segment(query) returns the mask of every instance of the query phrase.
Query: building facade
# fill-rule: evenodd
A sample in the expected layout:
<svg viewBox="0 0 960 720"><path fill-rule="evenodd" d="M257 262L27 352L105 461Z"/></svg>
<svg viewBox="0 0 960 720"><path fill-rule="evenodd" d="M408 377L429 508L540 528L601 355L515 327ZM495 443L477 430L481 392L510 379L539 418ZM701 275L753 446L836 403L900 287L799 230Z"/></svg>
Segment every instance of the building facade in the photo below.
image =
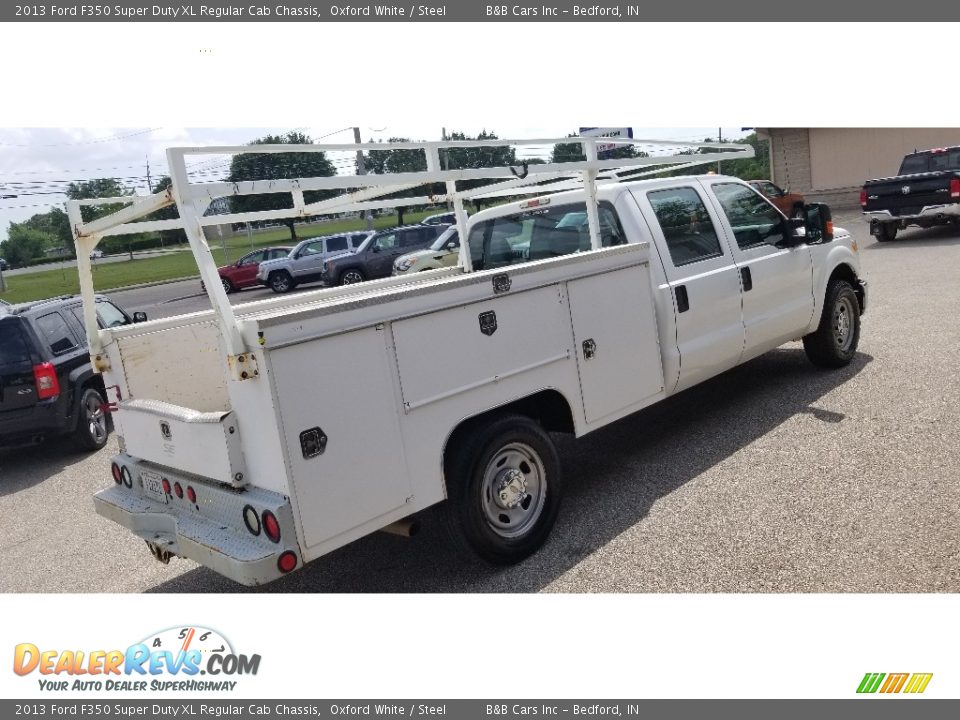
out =
<svg viewBox="0 0 960 720"><path fill-rule="evenodd" d="M771 181L787 189L802 193L810 200L818 200L839 208L858 206L860 187L865 180L896 175L904 155L913 151L960 144L960 128L757 128L758 136L770 142Z"/></svg>

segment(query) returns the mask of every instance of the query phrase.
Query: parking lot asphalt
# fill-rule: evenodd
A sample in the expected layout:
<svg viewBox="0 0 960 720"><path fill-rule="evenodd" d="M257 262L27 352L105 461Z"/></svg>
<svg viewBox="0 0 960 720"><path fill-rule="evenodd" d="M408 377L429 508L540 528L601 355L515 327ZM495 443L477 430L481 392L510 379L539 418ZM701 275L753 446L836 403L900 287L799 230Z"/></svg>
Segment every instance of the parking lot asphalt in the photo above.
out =
<svg viewBox="0 0 960 720"><path fill-rule="evenodd" d="M790 344L580 440L558 437L567 495L548 545L524 563L506 570L464 561L450 551L431 511L424 513L422 533L410 540L377 533L319 559L303 570L257 592L528 592L957 592L960 588L960 387L955 366L960 348L960 234L951 229L908 230L892 243L876 244L858 216L837 218L857 236L871 293L857 358L841 371L820 371L807 362L799 342ZM125 530L93 513L92 494L111 483L108 460L117 448L113 437L106 449L87 457L49 445L0 453L0 590L10 592L228 592L248 590L188 561L174 560L167 566L154 562L145 545ZM199 309L206 301L195 282L126 292L115 296L131 310L142 309L156 317ZM260 290L239 295L244 300L272 293Z"/></svg>

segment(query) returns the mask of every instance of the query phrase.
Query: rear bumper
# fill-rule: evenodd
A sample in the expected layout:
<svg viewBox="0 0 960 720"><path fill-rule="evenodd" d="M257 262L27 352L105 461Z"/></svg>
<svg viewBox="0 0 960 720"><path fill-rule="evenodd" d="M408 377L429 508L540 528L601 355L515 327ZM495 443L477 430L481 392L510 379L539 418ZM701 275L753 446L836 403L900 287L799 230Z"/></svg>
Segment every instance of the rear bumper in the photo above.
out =
<svg viewBox="0 0 960 720"><path fill-rule="evenodd" d="M902 227L912 224L936 224L948 222L952 220L960 220L960 203L923 206L918 214L897 215L888 210L863 211L864 219L872 224L876 223L896 223Z"/></svg>
<svg viewBox="0 0 960 720"><path fill-rule="evenodd" d="M15 410L0 412L0 447L9 447L32 443L48 436L60 435L72 430L72 418L64 414L60 402L41 402L29 407Z"/></svg>
<svg viewBox="0 0 960 720"><path fill-rule="evenodd" d="M113 460L130 471L131 488L119 483L94 495L95 510L98 514L125 527L149 544L155 555L167 553L193 560L236 582L250 586L266 584L289 573L280 570L279 561L282 554L292 551L296 557L295 569L303 566L289 499L276 493L256 488L236 490L162 468L125 455L118 455ZM180 499L173 493L166 496L166 502L148 496L143 485L144 474L166 478L172 484L179 482L185 493L188 486L196 490L196 503L191 504L185 495ZM267 538L259 519L267 509L278 519L282 538L277 544ZM256 513L258 534L253 534L244 523L244 511L249 505Z"/></svg>

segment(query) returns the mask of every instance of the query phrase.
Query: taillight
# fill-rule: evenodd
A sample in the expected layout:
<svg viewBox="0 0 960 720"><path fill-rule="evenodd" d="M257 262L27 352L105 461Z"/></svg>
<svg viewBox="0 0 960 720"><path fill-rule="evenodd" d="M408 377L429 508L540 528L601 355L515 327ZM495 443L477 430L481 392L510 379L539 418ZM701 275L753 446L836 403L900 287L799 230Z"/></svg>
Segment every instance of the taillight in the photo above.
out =
<svg viewBox="0 0 960 720"><path fill-rule="evenodd" d="M956 198L960 197L960 178L953 177L950 181L950 194L951 198Z"/></svg>
<svg viewBox="0 0 960 720"><path fill-rule="evenodd" d="M196 504L196 500L197 498L196 493L192 486L188 486L186 493L188 500L191 504Z"/></svg>
<svg viewBox="0 0 960 720"><path fill-rule="evenodd" d="M182 486L179 482L174 482L174 493L178 499L182 499L184 494Z"/></svg>
<svg viewBox="0 0 960 720"><path fill-rule="evenodd" d="M866 207L867 203L867 192L865 188L862 188L860 192L860 203L862 207Z"/></svg>
<svg viewBox="0 0 960 720"><path fill-rule="evenodd" d="M54 366L48 362L34 365L33 370L38 397L41 400L57 397L60 393L60 387Z"/></svg>
<svg viewBox="0 0 960 720"><path fill-rule="evenodd" d="M166 478L162 478L161 482L163 491L167 495L171 495L171 485L170 481Z"/></svg>
<svg viewBox="0 0 960 720"><path fill-rule="evenodd" d="M295 569L297 562L297 555L292 551L287 550L281 554L278 559L278 567L281 572L288 573Z"/></svg>
<svg viewBox="0 0 960 720"><path fill-rule="evenodd" d="M281 533L278 521L271 511L263 511L262 516L263 529L266 536L273 542L277 544L280 540Z"/></svg>
<svg viewBox="0 0 960 720"><path fill-rule="evenodd" d="M111 468L112 475L114 480L117 485L121 484L122 480L121 467L116 463L112 463Z"/></svg>

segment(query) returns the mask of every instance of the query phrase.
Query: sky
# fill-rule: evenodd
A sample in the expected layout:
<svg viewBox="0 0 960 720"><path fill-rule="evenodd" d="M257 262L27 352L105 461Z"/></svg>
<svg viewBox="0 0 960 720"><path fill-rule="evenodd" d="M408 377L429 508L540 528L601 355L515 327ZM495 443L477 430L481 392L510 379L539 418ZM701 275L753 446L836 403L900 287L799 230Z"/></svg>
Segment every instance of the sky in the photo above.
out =
<svg viewBox="0 0 960 720"><path fill-rule="evenodd" d="M0 128L0 241L6 239L9 223L24 221L34 214L46 212L53 206L63 208L67 183L105 177L117 178L127 189L146 195L148 172L152 184L167 173L165 149L176 146L241 145L268 134L280 134L295 130L309 135L315 142L346 143L353 141L352 128L320 127L224 128L133 127L123 128L96 127L82 128ZM477 127L449 127L473 137L483 130L494 131L502 138L530 138L563 137L578 129L566 127ZM406 137L414 139L440 139L442 128L378 125L360 128L362 141L386 140L392 137ZM634 128L634 137L696 142L706 137L716 138L718 128ZM211 156L189 162L192 180L220 180L230 167L226 156ZM341 174L355 172L353 153L331 153L330 158ZM723 137L733 139L745 135L741 128L723 128ZM544 147L529 152L545 159L551 148Z"/></svg>

